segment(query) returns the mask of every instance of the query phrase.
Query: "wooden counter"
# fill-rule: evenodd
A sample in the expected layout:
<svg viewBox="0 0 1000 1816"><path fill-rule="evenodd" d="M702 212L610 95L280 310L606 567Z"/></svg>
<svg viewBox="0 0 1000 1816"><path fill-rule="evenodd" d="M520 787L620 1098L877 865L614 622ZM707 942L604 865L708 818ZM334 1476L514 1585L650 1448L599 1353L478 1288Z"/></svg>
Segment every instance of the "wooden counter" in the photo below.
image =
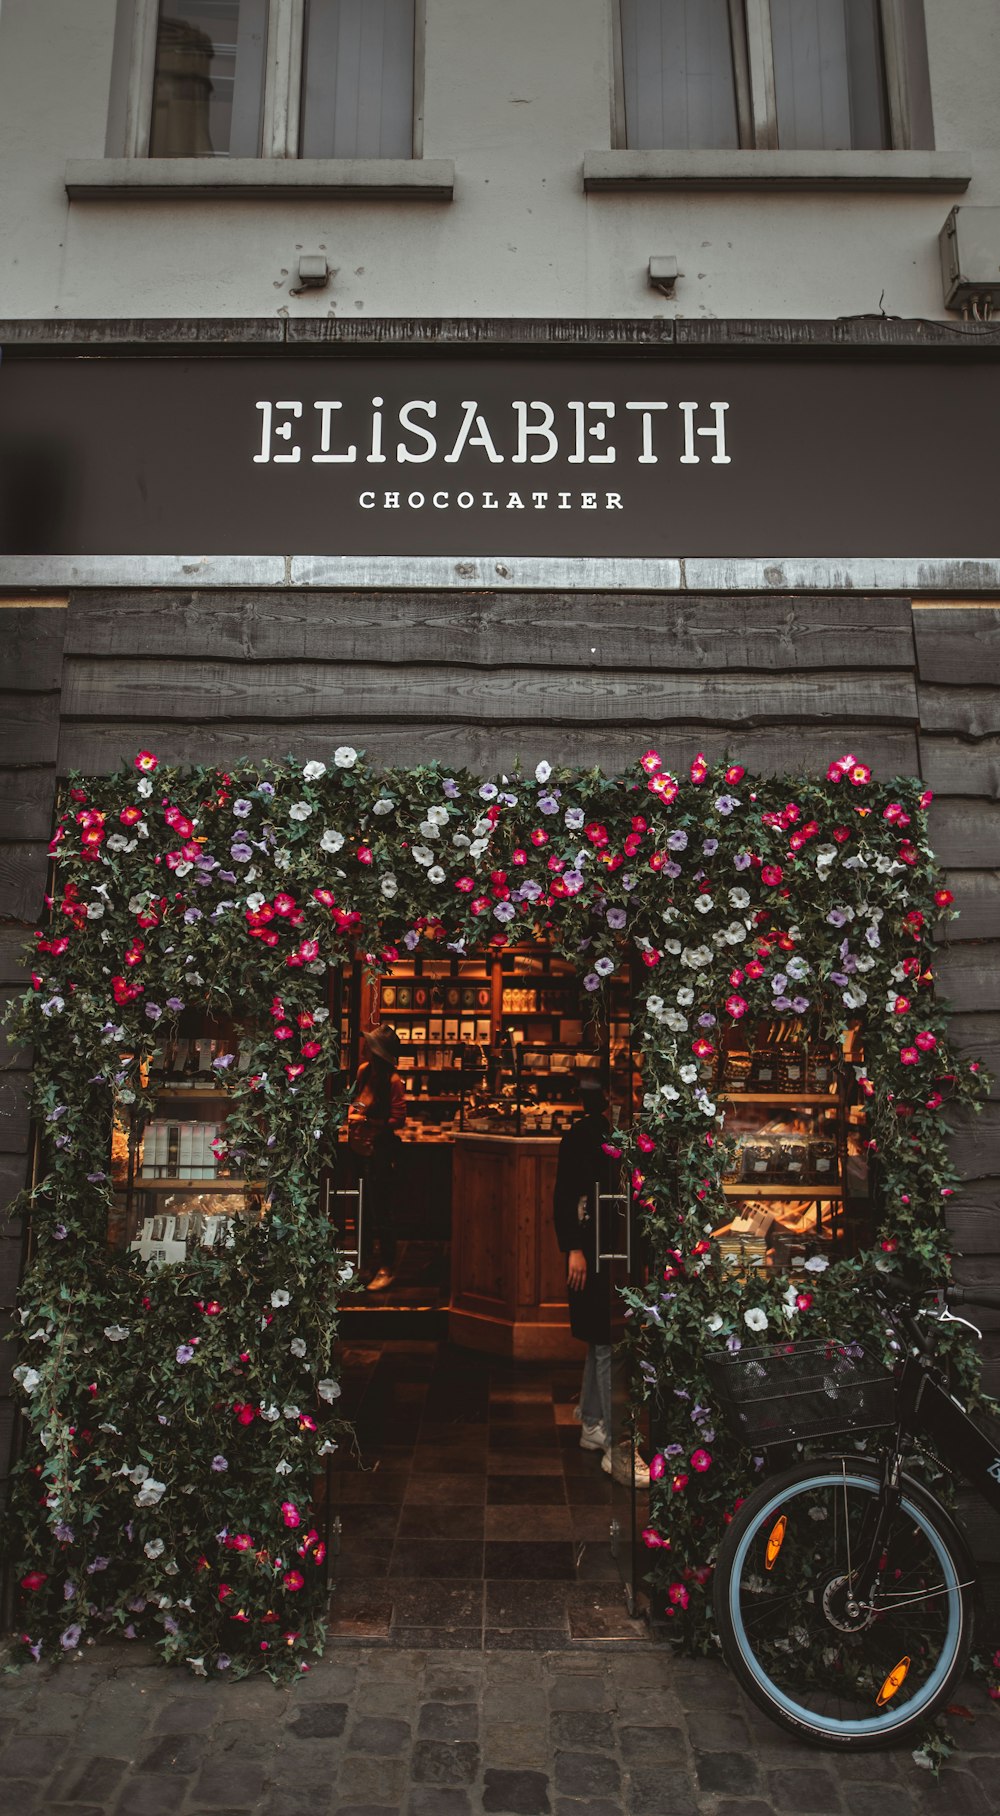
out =
<svg viewBox="0 0 1000 1816"><path fill-rule="evenodd" d="M534 1135L517 1137L461 1134L455 1135L452 1183L452 1290L448 1333L454 1344L524 1359L584 1359L585 1349L570 1333L566 1299L565 1262L554 1237L552 1206L559 1138Z"/></svg>

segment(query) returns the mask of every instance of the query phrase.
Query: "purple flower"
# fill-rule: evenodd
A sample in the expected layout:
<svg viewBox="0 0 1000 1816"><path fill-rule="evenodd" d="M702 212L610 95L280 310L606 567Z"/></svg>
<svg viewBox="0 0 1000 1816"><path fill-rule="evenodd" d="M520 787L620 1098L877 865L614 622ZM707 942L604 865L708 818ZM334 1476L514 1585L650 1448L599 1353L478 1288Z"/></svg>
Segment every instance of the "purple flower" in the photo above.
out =
<svg viewBox="0 0 1000 1816"><path fill-rule="evenodd" d="M67 1523L59 1521L54 1528L54 1535L60 1543L72 1543L74 1539L74 1533L72 1528Z"/></svg>
<svg viewBox="0 0 1000 1816"><path fill-rule="evenodd" d="M108 1176L103 1170L98 1170L86 1175L88 1182L93 1183L102 1183L106 1181Z"/></svg>
<svg viewBox="0 0 1000 1816"><path fill-rule="evenodd" d="M528 879L521 886L520 892L522 899L531 902L536 901L542 893L542 888L536 881Z"/></svg>
<svg viewBox="0 0 1000 1816"><path fill-rule="evenodd" d="M166 1006L174 1015L184 1009L185 1005L184 1001L177 997L171 997L167 999Z"/></svg>
<svg viewBox="0 0 1000 1816"><path fill-rule="evenodd" d="M582 889L584 882L583 874L577 869L570 869L563 874L563 881L569 894L574 895Z"/></svg>
<svg viewBox="0 0 1000 1816"><path fill-rule="evenodd" d="M231 847L231 856L234 861L238 863L248 863L252 856L252 851L250 845L243 843L234 843Z"/></svg>
<svg viewBox="0 0 1000 1816"><path fill-rule="evenodd" d="M734 867L739 871L745 871L751 865L751 857L749 853L745 852L736 853L734 860Z"/></svg>
<svg viewBox="0 0 1000 1816"><path fill-rule="evenodd" d="M490 782L485 782L480 788L478 792L481 799L488 801L494 800L497 796L499 791L496 785Z"/></svg>
<svg viewBox="0 0 1000 1816"><path fill-rule="evenodd" d="M55 1138L54 1145L57 1149L63 1149L69 1146L71 1142L71 1137L67 1134L63 1134Z"/></svg>
<svg viewBox="0 0 1000 1816"><path fill-rule="evenodd" d="M718 839L710 838L703 841L702 851L705 856L711 857L718 851Z"/></svg>
<svg viewBox="0 0 1000 1816"><path fill-rule="evenodd" d="M625 910L613 907L609 909L606 916L607 924L613 929L618 930L625 927L627 920L627 915Z"/></svg>
<svg viewBox="0 0 1000 1816"><path fill-rule="evenodd" d="M185 1364L189 1362L194 1358L195 1351L194 1347L189 1344L181 1344L177 1348L175 1353L177 1364Z"/></svg>
<svg viewBox="0 0 1000 1816"><path fill-rule="evenodd" d="M741 1349L742 1345L741 1339L734 1334L727 1338L725 1347L732 1353L736 1353Z"/></svg>
<svg viewBox="0 0 1000 1816"><path fill-rule="evenodd" d="M258 787L257 793L265 800L269 801L273 799L275 791L273 785L267 782L261 782Z"/></svg>
<svg viewBox="0 0 1000 1816"><path fill-rule="evenodd" d="M866 930L865 937L868 944L873 948L878 948L880 945L880 938L877 927L873 926L869 926Z"/></svg>
<svg viewBox="0 0 1000 1816"><path fill-rule="evenodd" d="M212 1068L221 1071L225 1070L233 1064L235 1055L231 1054L225 1054L212 1061Z"/></svg>
<svg viewBox="0 0 1000 1816"><path fill-rule="evenodd" d="M671 859L663 867L662 874L671 879L677 879L682 873L681 866Z"/></svg>
<svg viewBox="0 0 1000 1816"><path fill-rule="evenodd" d="M228 1670L231 1665L231 1658L223 1653L220 1653L216 1661L216 1669L223 1671Z"/></svg>
<svg viewBox="0 0 1000 1816"><path fill-rule="evenodd" d="M846 987L848 983L848 978L846 974L841 972L831 972L830 976L830 980L840 987Z"/></svg>
<svg viewBox="0 0 1000 1816"><path fill-rule="evenodd" d="M623 889L630 892L636 887L637 879L630 874L626 873L621 876L621 884Z"/></svg>
<svg viewBox="0 0 1000 1816"><path fill-rule="evenodd" d="M60 1645L67 1651L75 1649L79 1643L82 1631L81 1625L77 1623L69 1626L60 1636Z"/></svg>
<svg viewBox="0 0 1000 1816"><path fill-rule="evenodd" d="M162 1623L165 1631L172 1635L176 1635L179 1630L178 1624L171 1616L166 1616Z"/></svg>
<svg viewBox="0 0 1000 1816"><path fill-rule="evenodd" d="M698 1020L698 1025L704 1028L710 1028L715 1026L717 1018L711 1013L706 1011L699 1015Z"/></svg>
<svg viewBox="0 0 1000 1816"><path fill-rule="evenodd" d="M144 1007L144 1012L146 1017L155 1023L162 1017L163 1010L158 1004L147 1001Z"/></svg>
<svg viewBox="0 0 1000 1816"><path fill-rule="evenodd" d="M781 995L775 996L773 1007L780 1012L786 1012L791 1008L792 1004L791 999L786 995Z"/></svg>
<svg viewBox="0 0 1000 1816"><path fill-rule="evenodd" d="M183 918L186 924L193 924L203 918L202 911L195 907L191 906L185 910Z"/></svg>
<svg viewBox="0 0 1000 1816"><path fill-rule="evenodd" d="M235 816L241 818L246 818L250 813L252 809L252 803L248 800L240 798L233 803L232 811Z"/></svg>
<svg viewBox="0 0 1000 1816"><path fill-rule="evenodd" d="M589 991L596 991L600 986L600 978L596 971L591 971L584 976L583 981L584 987Z"/></svg>
<svg viewBox="0 0 1000 1816"><path fill-rule="evenodd" d="M67 1111L67 1105L61 1104L48 1113L46 1120L50 1122L57 1122Z"/></svg>
<svg viewBox="0 0 1000 1816"><path fill-rule="evenodd" d="M419 943L419 934L415 929L410 929L404 936L403 942L409 951L413 951Z"/></svg>
<svg viewBox="0 0 1000 1816"><path fill-rule="evenodd" d="M442 784L443 792L448 799L457 799L460 795L460 790L456 781L452 778L445 778Z"/></svg>
<svg viewBox="0 0 1000 1816"><path fill-rule="evenodd" d="M77 1593L75 1584L65 1581L63 1587L64 1601L70 1601L74 1599Z"/></svg>
<svg viewBox="0 0 1000 1816"><path fill-rule="evenodd" d="M220 869L218 875L218 880L230 884L236 883L237 879L235 873L227 870Z"/></svg>
<svg viewBox="0 0 1000 1816"><path fill-rule="evenodd" d="M110 1561L109 1557L99 1556L87 1565L87 1573L92 1574L103 1571L108 1568Z"/></svg>
<svg viewBox="0 0 1000 1816"><path fill-rule="evenodd" d="M558 812L558 799L551 794L543 796L538 799L537 805L539 812L550 815Z"/></svg>
<svg viewBox="0 0 1000 1816"><path fill-rule="evenodd" d="M229 1467L227 1459L220 1454L213 1457L210 1466L212 1471L218 1473L225 1472Z"/></svg>
<svg viewBox="0 0 1000 1816"><path fill-rule="evenodd" d="M826 917L828 924L838 928L844 926L847 920L846 914L840 908L832 908Z"/></svg>
<svg viewBox="0 0 1000 1816"><path fill-rule="evenodd" d="M516 911L512 903L506 900L498 902L493 911L494 918L503 923L508 923L514 918Z"/></svg>
<svg viewBox="0 0 1000 1816"><path fill-rule="evenodd" d="M740 803L737 798L727 794L721 796L716 800L715 805L716 811L725 816L729 816Z"/></svg>
<svg viewBox="0 0 1000 1816"><path fill-rule="evenodd" d="M784 993L788 987L788 979L785 974L779 973L774 976L771 983L772 991L778 994Z"/></svg>
<svg viewBox="0 0 1000 1816"><path fill-rule="evenodd" d="M795 1013L802 1014L809 1008L809 1000L802 996L797 996L792 999L792 1008Z"/></svg>
<svg viewBox="0 0 1000 1816"><path fill-rule="evenodd" d="M64 1224L60 1223L55 1226L53 1233L54 1239L61 1241L65 1240L69 1234L67 1228Z"/></svg>
<svg viewBox="0 0 1000 1816"><path fill-rule="evenodd" d="M669 849L676 851L684 851L688 844L688 833L682 829L678 829L667 835L666 844Z"/></svg>

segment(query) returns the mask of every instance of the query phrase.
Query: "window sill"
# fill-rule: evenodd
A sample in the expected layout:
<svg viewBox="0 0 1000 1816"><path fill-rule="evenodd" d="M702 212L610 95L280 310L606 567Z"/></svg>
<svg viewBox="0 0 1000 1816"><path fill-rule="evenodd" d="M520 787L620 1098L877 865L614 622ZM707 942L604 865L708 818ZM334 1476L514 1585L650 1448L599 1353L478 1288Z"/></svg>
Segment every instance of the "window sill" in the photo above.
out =
<svg viewBox="0 0 1000 1816"><path fill-rule="evenodd" d="M70 201L199 200L269 200L306 199L451 201L454 193L454 163L447 159L187 159L134 159L68 160L64 184Z"/></svg>
<svg viewBox="0 0 1000 1816"><path fill-rule="evenodd" d="M684 190L834 191L844 193L880 191L964 193L973 177L971 159L964 154L923 151L697 151L603 150L584 153L583 182L586 192Z"/></svg>

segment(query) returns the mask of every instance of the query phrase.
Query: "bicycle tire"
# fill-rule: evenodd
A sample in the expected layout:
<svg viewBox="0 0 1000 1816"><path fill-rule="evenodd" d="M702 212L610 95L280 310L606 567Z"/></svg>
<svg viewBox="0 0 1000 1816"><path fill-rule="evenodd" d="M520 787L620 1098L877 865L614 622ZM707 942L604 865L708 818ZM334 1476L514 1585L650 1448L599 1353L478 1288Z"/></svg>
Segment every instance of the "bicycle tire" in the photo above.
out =
<svg viewBox="0 0 1000 1816"><path fill-rule="evenodd" d="M850 1622L847 1591L852 1530L858 1542L861 1522L877 1505L880 1472L872 1461L862 1458L833 1457L799 1465L763 1483L735 1514L720 1547L713 1588L715 1615L726 1661L749 1696L776 1723L797 1736L829 1748L859 1750L903 1743L949 1699L964 1673L972 1640L974 1573L966 1546L949 1515L927 1491L904 1476L902 1500L883 1554L886 1559L875 1614L862 1625Z"/></svg>

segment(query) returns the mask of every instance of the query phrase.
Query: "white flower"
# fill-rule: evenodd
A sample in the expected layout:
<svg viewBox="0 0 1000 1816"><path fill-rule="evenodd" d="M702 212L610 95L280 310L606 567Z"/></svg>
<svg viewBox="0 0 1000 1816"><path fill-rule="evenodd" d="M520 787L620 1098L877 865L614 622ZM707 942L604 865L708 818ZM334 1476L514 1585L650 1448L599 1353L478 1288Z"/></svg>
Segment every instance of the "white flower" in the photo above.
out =
<svg viewBox="0 0 1000 1816"><path fill-rule="evenodd" d="M338 1278L341 1283L345 1283L353 1277L354 1271L354 1266L350 1263L344 1263L338 1271Z"/></svg>
<svg viewBox="0 0 1000 1816"><path fill-rule="evenodd" d="M694 991L688 986L683 986L676 992L676 1000L679 1005L685 1007L692 1006L694 999Z"/></svg>
<svg viewBox="0 0 1000 1816"><path fill-rule="evenodd" d="M693 1064L686 1064L679 1068L679 1076L682 1081L687 1084L695 1082L699 1076L699 1068Z"/></svg>
<svg viewBox="0 0 1000 1816"><path fill-rule="evenodd" d="M14 1372L15 1378L19 1380L26 1393L32 1394L39 1384L42 1375L36 1370L21 1364Z"/></svg>
<svg viewBox="0 0 1000 1816"><path fill-rule="evenodd" d="M392 873L388 873L380 880L380 889L383 897L389 900L393 899L396 895L398 891L398 885L396 877Z"/></svg>
<svg viewBox="0 0 1000 1816"><path fill-rule="evenodd" d="M850 1009L860 1008L867 1000L867 991L856 987L843 992L843 1004Z"/></svg>
<svg viewBox="0 0 1000 1816"><path fill-rule="evenodd" d="M647 1009L652 1015L657 1016L662 1012L664 1005L662 997L657 994L652 994L646 1000L646 1005Z"/></svg>
<svg viewBox="0 0 1000 1816"><path fill-rule="evenodd" d="M303 800L292 804L289 810L290 817L297 821L304 821L310 817L314 811L313 806L308 802Z"/></svg>
<svg viewBox="0 0 1000 1816"><path fill-rule="evenodd" d="M142 1508L156 1505L161 1499L166 1491L166 1484L158 1481L149 1476L143 1483L135 1499L135 1505Z"/></svg>
<svg viewBox="0 0 1000 1816"><path fill-rule="evenodd" d="M689 1024L687 1018L677 1010L669 1009L664 1012L663 1019L670 1030L675 1033L681 1033L687 1031Z"/></svg>
<svg viewBox="0 0 1000 1816"><path fill-rule="evenodd" d="M434 865L427 871L428 879L432 884L439 885L446 881L446 873L440 865Z"/></svg>
<svg viewBox="0 0 1000 1816"><path fill-rule="evenodd" d="M734 887L729 890L728 897L731 906L735 909L744 909L750 904L750 895L743 887Z"/></svg>
<svg viewBox="0 0 1000 1816"><path fill-rule="evenodd" d="M427 820L432 824L438 827L442 827L448 823L449 815L447 808L442 804L435 804L428 809Z"/></svg>
<svg viewBox="0 0 1000 1816"><path fill-rule="evenodd" d="M607 956L603 956L596 961L594 968L599 976L606 976L612 973L615 968L615 961L611 958Z"/></svg>
<svg viewBox="0 0 1000 1816"><path fill-rule="evenodd" d="M98 919L104 916L105 910L105 906L103 902L90 902L87 907L87 915L88 919Z"/></svg>
<svg viewBox="0 0 1000 1816"><path fill-rule="evenodd" d="M189 1665L193 1673L201 1677L207 1677L207 1673L204 1662L204 1656L200 1657L187 1657L186 1661Z"/></svg>
<svg viewBox="0 0 1000 1816"><path fill-rule="evenodd" d="M130 1334L130 1328L116 1323L108 1326L104 1328L104 1335L111 1341L116 1343L126 1340Z"/></svg>
<svg viewBox="0 0 1000 1816"><path fill-rule="evenodd" d="M452 844L457 848L463 850L468 850L471 846L471 841L467 834L459 832L452 835Z"/></svg>
<svg viewBox="0 0 1000 1816"><path fill-rule="evenodd" d="M329 827L322 835L320 841L320 847L323 851L331 854L339 851L344 843L344 835L335 829Z"/></svg>
<svg viewBox="0 0 1000 1816"><path fill-rule="evenodd" d="M146 1542L144 1546L144 1551L146 1556L151 1559L159 1558L163 1553L165 1548L164 1543L161 1539L153 1539Z"/></svg>
<svg viewBox="0 0 1000 1816"><path fill-rule="evenodd" d="M484 838L480 837L473 841L469 848L470 855L474 860L484 854L488 848L488 840Z"/></svg>
<svg viewBox="0 0 1000 1816"><path fill-rule="evenodd" d="M299 1337L292 1339L289 1346L290 1352L293 1356L300 1359L305 1357L307 1350L307 1346L305 1340Z"/></svg>
<svg viewBox="0 0 1000 1816"><path fill-rule="evenodd" d="M821 1273L827 1269L829 1265L828 1259L821 1255L816 1255L808 1259L804 1264L805 1269L813 1273Z"/></svg>
<svg viewBox="0 0 1000 1816"><path fill-rule="evenodd" d="M291 852L286 848L278 848L273 854L273 862L275 866L283 870L288 868L291 862Z"/></svg>
<svg viewBox="0 0 1000 1816"><path fill-rule="evenodd" d="M246 897L246 906L255 911L261 907L266 899L266 897L258 892L255 892Z"/></svg>
<svg viewBox="0 0 1000 1816"><path fill-rule="evenodd" d="M428 818L419 823L419 830L425 839L437 840L440 836L440 825Z"/></svg>
<svg viewBox="0 0 1000 1816"><path fill-rule="evenodd" d="M379 816L383 816L391 812L395 803L390 797L380 797L373 805L373 812Z"/></svg>
<svg viewBox="0 0 1000 1816"><path fill-rule="evenodd" d="M339 1382L331 1378L324 1378L317 1382L317 1391L321 1399L328 1404L340 1397L342 1390Z"/></svg>
<svg viewBox="0 0 1000 1816"><path fill-rule="evenodd" d="M345 745L337 748L334 753L334 764L341 769L350 769L357 763L357 751L352 747Z"/></svg>
<svg viewBox="0 0 1000 1816"><path fill-rule="evenodd" d="M326 772L326 764L316 760L311 760L304 766L303 773L303 778L309 781L314 781L320 779Z"/></svg>
<svg viewBox="0 0 1000 1816"><path fill-rule="evenodd" d="M137 784L137 791L140 796L147 799L152 793L153 786L152 777L144 775L139 777Z"/></svg>
<svg viewBox="0 0 1000 1816"><path fill-rule="evenodd" d="M427 846L421 845L414 845L411 849L414 860L424 867L430 866L434 861L434 854Z"/></svg>
<svg viewBox="0 0 1000 1816"><path fill-rule="evenodd" d="M714 1117L716 1113L717 1108L716 1104L709 1099L707 1095L703 1095L700 1100L700 1108L705 1115L709 1117Z"/></svg>
<svg viewBox="0 0 1000 1816"><path fill-rule="evenodd" d="M585 816L583 810L577 807L569 807L564 814L564 822L568 830L575 831L582 829L585 821Z"/></svg>
<svg viewBox="0 0 1000 1816"><path fill-rule="evenodd" d="M720 1314L716 1313L712 1313L706 1317L704 1321L707 1329L710 1333L715 1334L723 1327L723 1320Z"/></svg>
<svg viewBox="0 0 1000 1816"><path fill-rule="evenodd" d="M663 941L663 950L673 956L678 956L681 951L681 942L675 938L671 938ZM666 919L667 917L666 912L661 918Z"/></svg>
<svg viewBox="0 0 1000 1816"><path fill-rule="evenodd" d="M679 1094L674 1086L670 1084L664 1084L660 1086L660 1095L669 1102L678 1100Z"/></svg>
<svg viewBox="0 0 1000 1816"><path fill-rule="evenodd" d="M536 765L535 774L536 781L540 784L545 784L549 779L552 773L550 764L547 761L543 760Z"/></svg>
<svg viewBox="0 0 1000 1816"><path fill-rule="evenodd" d="M798 956L794 956L787 961L785 968L787 975L797 980L805 978L809 972L809 965L804 959Z"/></svg>
<svg viewBox="0 0 1000 1816"><path fill-rule="evenodd" d="M292 1466L287 1460L283 1459L275 1466L275 1472L281 1476L287 1475L292 1472Z"/></svg>
<svg viewBox="0 0 1000 1816"><path fill-rule="evenodd" d="M860 973L866 973L872 970L876 964L876 960L868 954L859 955L856 961L856 970Z"/></svg>
<svg viewBox="0 0 1000 1816"><path fill-rule="evenodd" d="M766 1314L761 1308L751 1308L744 1313L744 1320L748 1328L755 1332L762 1332L768 1327L768 1319Z"/></svg>
<svg viewBox="0 0 1000 1816"><path fill-rule="evenodd" d="M318 1455L322 1457L334 1453L338 1447L337 1442L331 1439L326 1439L320 1447Z"/></svg>
<svg viewBox="0 0 1000 1816"><path fill-rule="evenodd" d="M712 898L706 894L701 894L696 897L694 905L697 911L703 914L709 912L713 906Z"/></svg>
<svg viewBox="0 0 1000 1816"><path fill-rule="evenodd" d="M290 1292L286 1289L275 1289L271 1295L270 1301L272 1308L279 1309L289 1304L290 1300Z"/></svg>
<svg viewBox="0 0 1000 1816"><path fill-rule="evenodd" d="M300 1409L297 1404L289 1403L284 1406L282 1410L284 1418L291 1420L296 1419L300 1416Z"/></svg>
<svg viewBox="0 0 1000 1816"><path fill-rule="evenodd" d="M724 940L731 945L736 945L741 943L745 937L746 931L745 923L733 920L724 931Z"/></svg>

